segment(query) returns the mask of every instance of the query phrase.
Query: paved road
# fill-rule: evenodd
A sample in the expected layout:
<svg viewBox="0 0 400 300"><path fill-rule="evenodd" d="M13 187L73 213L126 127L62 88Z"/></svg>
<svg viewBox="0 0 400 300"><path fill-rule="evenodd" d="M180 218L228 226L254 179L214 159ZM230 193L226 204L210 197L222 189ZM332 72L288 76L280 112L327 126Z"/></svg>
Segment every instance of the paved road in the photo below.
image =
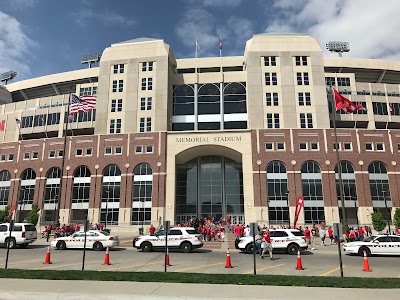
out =
<svg viewBox="0 0 400 300"><path fill-rule="evenodd" d="M229 243L219 243L220 247L213 245L216 249L212 249L206 245L206 247L187 254L171 251L170 256L171 267L168 267L168 272L185 272L239 274L253 274L253 256L231 248L230 252L233 269L225 269L226 253L223 249L228 247ZM324 247L320 246L314 251L304 251L302 255L302 263L305 270L301 271L295 269L297 257L281 253L274 254L275 261L257 258L257 274L295 275L318 276L340 276L337 247L333 245ZM105 251L98 252L90 250L86 252L85 270L112 271L164 271L164 252L158 252L144 253L135 249L128 243L123 243L122 247L110 250L110 259L112 266L102 266ZM46 243L42 240L26 249L15 248L10 250L8 268L60 270L81 270L82 250L51 250L51 265L43 265L46 249ZM369 273L361 271L363 267L363 257L343 255L344 276L365 277L389 277L396 278L400 277L399 257L369 257L370 268L374 270ZM0 247L0 268L4 268L5 263L6 249Z"/></svg>

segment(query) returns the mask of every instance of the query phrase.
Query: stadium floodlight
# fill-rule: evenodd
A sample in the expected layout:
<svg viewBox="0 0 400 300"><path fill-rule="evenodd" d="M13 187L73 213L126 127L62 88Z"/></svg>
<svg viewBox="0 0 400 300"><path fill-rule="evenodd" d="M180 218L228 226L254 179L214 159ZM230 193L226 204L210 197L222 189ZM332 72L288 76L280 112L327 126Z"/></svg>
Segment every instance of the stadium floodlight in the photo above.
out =
<svg viewBox="0 0 400 300"><path fill-rule="evenodd" d="M88 67L91 68L91 66L94 62L95 63L99 62L101 58L101 54L99 53L94 53L92 54L84 54L82 57L81 63L84 64L88 64Z"/></svg>
<svg viewBox="0 0 400 300"><path fill-rule="evenodd" d="M334 52L338 53L339 57L342 57L342 53L344 52L348 52L350 51L349 44L348 42L332 41L326 44L326 50L327 48L330 52Z"/></svg>
<svg viewBox="0 0 400 300"><path fill-rule="evenodd" d="M1 82L5 82L6 85L10 79L11 80L17 76L18 74L18 72L14 71L10 71L6 72L0 75L0 80Z"/></svg>

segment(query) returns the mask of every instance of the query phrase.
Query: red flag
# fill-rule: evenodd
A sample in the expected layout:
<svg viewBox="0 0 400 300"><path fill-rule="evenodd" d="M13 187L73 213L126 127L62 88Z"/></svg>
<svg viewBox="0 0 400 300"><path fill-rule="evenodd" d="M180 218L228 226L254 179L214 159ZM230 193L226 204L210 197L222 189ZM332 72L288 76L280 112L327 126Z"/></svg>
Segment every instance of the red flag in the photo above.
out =
<svg viewBox="0 0 400 300"><path fill-rule="evenodd" d="M389 110L391 115L394 115L394 111L392 105L389 105Z"/></svg>
<svg viewBox="0 0 400 300"><path fill-rule="evenodd" d="M219 47L221 51L222 49L222 39L220 36L219 43Z"/></svg>
<svg viewBox="0 0 400 300"><path fill-rule="evenodd" d="M5 120L2 120L0 123L0 131L4 131L5 127Z"/></svg>
<svg viewBox="0 0 400 300"><path fill-rule="evenodd" d="M343 110L347 113L353 113L362 108L364 109L361 104L355 105L353 102L346 98L334 89L333 88L335 102L336 106L336 110Z"/></svg>
<svg viewBox="0 0 400 300"><path fill-rule="evenodd" d="M294 228L296 228L296 224L302 207L303 205L304 199L301 195L301 197L298 197L296 203L295 213L294 220Z"/></svg>
<svg viewBox="0 0 400 300"><path fill-rule="evenodd" d="M17 205L13 204L10 209L9 212L9 216L8 216L10 220L12 219L14 211L16 207L16 206Z"/></svg>

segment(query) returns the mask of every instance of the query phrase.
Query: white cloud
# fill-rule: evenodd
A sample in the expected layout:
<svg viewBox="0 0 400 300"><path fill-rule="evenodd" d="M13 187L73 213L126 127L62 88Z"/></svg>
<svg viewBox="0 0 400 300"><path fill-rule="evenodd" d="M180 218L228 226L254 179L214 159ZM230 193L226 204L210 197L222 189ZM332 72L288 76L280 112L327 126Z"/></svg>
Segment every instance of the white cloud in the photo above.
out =
<svg viewBox="0 0 400 300"><path fill-rule="evenodd" d="M0 72L2 73L11 70L18 71L20 74L19 78L23 78L32 73L28 64L29 58L30 48L36 46L36 43L29 38L23 31L19 22L15 18L0 11Z"/></svg>
<svg viewBox="0 0 400 300"><path fill-rule="evenodd" d="M321 1L319 0L297 0L295 1L285 0L274 1L273 7L276 11L276 15L272 15L272 21L267 25L266 32L275 31L291 31L307 33L316 38L320 42L322 49L327 42L332 40L336 40L349 42L351 51L344 56L375 58L400 58L400 39L398 39L398 30L400 27L400 19L398 15L400 10L400 1L396 0L388 0L383 3L375 0L354 0L350 1L340 0Z"/></svg>
<svg viewBox="0 0 400 300"><path fill-rule="evenodd" d="M116 25L132 26L135 22L134 20L125 17L112 11L97 12L90 8L85 7L79 11L73 13L72 16L73 20L80 26L85 26L92 22L100 23L106 26Z"/></svg>

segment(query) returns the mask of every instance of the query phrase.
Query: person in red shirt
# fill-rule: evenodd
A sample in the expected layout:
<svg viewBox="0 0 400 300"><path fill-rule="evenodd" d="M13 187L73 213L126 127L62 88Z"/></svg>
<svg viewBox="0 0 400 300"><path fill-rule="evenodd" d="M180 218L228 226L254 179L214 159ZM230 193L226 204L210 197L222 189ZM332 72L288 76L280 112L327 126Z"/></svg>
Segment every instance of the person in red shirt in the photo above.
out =
<svg viewBox="0 0 400 300"><path fill-rule="evenodd" d="M363 241L364 239L365 232L361 226L358 228L358 235L359 241Z"/></svg>
<svg viewBox="0 0 400 300"><path fill-rule="evenodd" d="M155 227L151 224L150 229L149 227L150 235L154 235L155 231Z"/></svg>
<svg viewBox="0 0 400 300"><path fill-rule="evenodd" d="M306 241L307 246L308 245L311 245L311 232L307 226L304 232L305 237Z"/></svg>
<svg viewBox="0 0 400 300"><path fill-rule="evenodd" d="M267 250L269 253L270 259L273 260L272 242L271 239L270 234L268 229L264 232L261 248L263 249L260 257L263 259L264 255L264 254Z"/></svg>
<svg viewBox="0 0 400 300"><path fill-rule="evenodd" d="M220 234L221 240L223 243L225 236L225 229L222 225L220 228Z"/></svg>
<svg viewBox="0 0 400 300"><path fill-rule="evenodd" d="M328 235L330 239L331 245L333 244L334 236L332 227L329 227L328 231Z"/></svg>
<svg viewBox="0 0 400 300"><path fill-rule="evenodd" d="M241 233L241 226L237 225L236 225L234 229L234 231L236 239L238 239L242 236Z"/></svg>

